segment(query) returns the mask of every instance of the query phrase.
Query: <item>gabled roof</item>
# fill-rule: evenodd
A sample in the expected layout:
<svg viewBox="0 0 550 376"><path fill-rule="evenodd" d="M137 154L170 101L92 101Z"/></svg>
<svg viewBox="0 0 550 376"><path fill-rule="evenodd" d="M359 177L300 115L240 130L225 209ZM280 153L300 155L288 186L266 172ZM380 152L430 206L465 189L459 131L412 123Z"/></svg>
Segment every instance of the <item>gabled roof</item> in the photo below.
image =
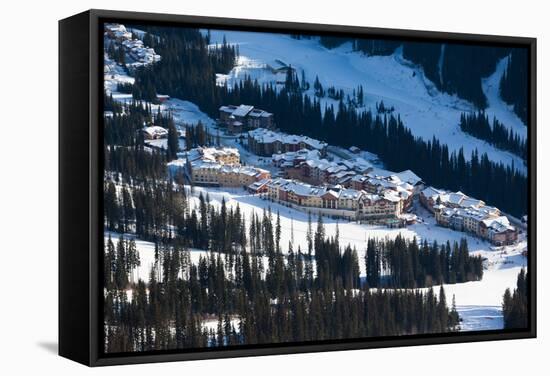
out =
<svg viewBox="0 0 550 376"><path fill-rule="evenodd" d="M240 105L234 110L233 115L234 116L245 117L249 112L253 110L254 107L250 105Z"/></svg>
<svg viewBox="0 0 550 376"><path fill-rule="evenodd" d="M144 132L152 136L161 135L166 135L169 133L168 132L165 128L158 126L150 126L148 127L143 128L143 129Z"/></svg>

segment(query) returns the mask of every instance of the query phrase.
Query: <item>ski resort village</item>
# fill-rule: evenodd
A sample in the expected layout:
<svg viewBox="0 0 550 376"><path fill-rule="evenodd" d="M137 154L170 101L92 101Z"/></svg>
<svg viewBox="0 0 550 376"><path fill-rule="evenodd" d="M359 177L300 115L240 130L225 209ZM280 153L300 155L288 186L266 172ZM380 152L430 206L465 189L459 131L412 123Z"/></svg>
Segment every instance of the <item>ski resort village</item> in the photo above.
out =
<svg viewBox="0 0 550 376"><path fill-rule="evenodd" d="M412 61L415 49L408 44L380 46L379 52L363 50L360 41L328 41L321 38L215 30L168 29L106 23L104 37L104 105L105 295L112 312L105 317L106 349L110 351L197 346L219 346L265 342L267 337L283 341L336 338L344 332L352 337L458 331L503 329L516 319L503 315L504 294L515 294L527 269L527 197L521 197L527 167L522 158L527 126L506 95L506 77L513 75L515 52L504 51L479 80L479 98L446 91L443 76L431 77L428 67ZM388 295L396 299L421 299L416 309L434 303L441 314L434 322L414 321L423 314L409 309L407 327L390 320L382 327L370 322L348 329L346 319L336 320L337 304L353 304L355 300L389 320ZM116 304L138 306L157 298L163 317L149 324L152 331L120 332ZM511 137L496 140L470 132L473 113L476 122L505 128ZM158 294L170 294L172 287L186 303L164 302ZM334 332L317 321L314 330L308 320L322 320L345 326ZM283 326L274 334L265 334L273 321ZM439 64L445 64L444 48L437 50Z"/></svg>

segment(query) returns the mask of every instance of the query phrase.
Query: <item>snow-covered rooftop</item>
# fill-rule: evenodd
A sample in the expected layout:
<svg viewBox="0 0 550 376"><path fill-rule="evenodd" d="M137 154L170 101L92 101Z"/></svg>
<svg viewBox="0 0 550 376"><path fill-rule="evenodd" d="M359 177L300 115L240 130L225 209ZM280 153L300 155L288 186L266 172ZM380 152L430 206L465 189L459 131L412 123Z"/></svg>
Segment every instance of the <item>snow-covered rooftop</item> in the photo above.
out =
<svg viewBox="0 0 550 376"><path fill-rule="evenodd" d="M150 136L155 138L167 136L168 132L165 128L158 126L148 126L150 127L146 127L142 130Z"/></svg>
<svg viewBox="0 0 550 376"><path fill-rule="evenodd" d="M233 116L244 117L251 111L254 107L250 105L240 105L232 112Z"/></svg>
<svg viewBox="0 0 550 376"><path fill-rule="evenodd" d="M263 128L258 128L248 132L249 137L253 138L256 142L267 144L272 143L278 141L283 144L296 145L302 143L314 149L321 150L327 147L327 143L311 138L307 136L297 135L291 135L280 132L271 131L267 129Z"/></svg>

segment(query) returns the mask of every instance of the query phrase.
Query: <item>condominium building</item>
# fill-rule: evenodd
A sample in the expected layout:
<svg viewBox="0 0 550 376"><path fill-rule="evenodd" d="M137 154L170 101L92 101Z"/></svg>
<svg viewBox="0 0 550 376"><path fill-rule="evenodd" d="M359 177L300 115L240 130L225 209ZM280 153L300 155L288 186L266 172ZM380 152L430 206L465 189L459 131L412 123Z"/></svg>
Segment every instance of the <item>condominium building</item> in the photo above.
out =
<svg viewBox="0 0 550 376"><path fill-rule="evenodd" d="M278 178L273 180L267 184L267 195L270 199L308 212L353 220L362 220L382 222L392 219L398 219L402 213L403 207L403 200L396 195L389 193L383 195L369 194L363 191L335 186L316 186L294 180Z"/></svg>
<svg viewBox="0 0 550 376"><path fill-rule="evenodd" d="M328 144L306 136L290 135L284 133L272 131L264 128L259 128L248 132L248 147L250 151L257 155L270 157L274 154L299 151L303 149L320 151L319 152L321 156L325 155Z"/></svg>
<svg viewBox="0 0 550 376"><path fill-rule="evenodd" d="M499 209L485 204L482 200L472 198L459 191L457 192L451 192L431 187L427 187L420 194L420 201L424 207L434 214L438 225L451 228L455 230L467 232L487 240L496 245L503 245L512 244L517 241L518 235L517 229L511 225L507 217L502 215Z"/></svg>
<svg viewBox="0 0 550 376"><path fill-rule="evenodd" d="M238 106L233 105L221 106L219 109L219 121L228 127L233 134L239 130L242 131L244 127L248 129L266 128L269 129L274 127L273 114L261 109L253 107L255 106L241 104Z"/></svg>
<svg viewBox="0 0 550 376"><path fill-rule="evenodd" d="M195 148L185 153L184 157L186 170L191 181L197 185L228 187L247 187L257 182L271 178L269 171L254 167L240 165L240 156L238 150L234 148L217 148L209 147L207 148ZM169 163L169 166L183 166L178 160Z"/></svg>
<svg viewBox="0 0 550 376"><path fill-rule="evenodd" d="M231 165L223 165L219 163L206 161L195 161L190 164L191 178L194 184L201 185L227 187L247 187L256 182L270 178L269 171L254 167L249 166Z"/></svg>
<svg viewBox="0 0 550 376"><path fill-rule="evenodd" d="M240 165L240 155L239 150L235 148L224 147L220 148L210 147L199 147L190 150L185 153L184 156L189 162L193 162L198 160L205 161L214 162L225 165Z"/></svg>

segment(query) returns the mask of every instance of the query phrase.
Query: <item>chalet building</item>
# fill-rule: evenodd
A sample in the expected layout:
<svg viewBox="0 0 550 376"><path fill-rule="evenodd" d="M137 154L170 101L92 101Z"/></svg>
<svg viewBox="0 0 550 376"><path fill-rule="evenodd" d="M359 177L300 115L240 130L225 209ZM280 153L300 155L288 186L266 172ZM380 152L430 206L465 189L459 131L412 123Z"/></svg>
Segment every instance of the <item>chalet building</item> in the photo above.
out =
<svg viewBox="0 0 550 376"><path fill-rule="evenodd" d="M426 209L432 213L434 213L434 207L439 204L440 195L445 193L445 191L434 188L430 186L421 191L419 196L419 200Z"/></svg>
<svg viewBox="0 0 550 376"><path fill-rule="evenodd" d="M248 132L248 147L250 151L257 155L270 157L274 154L293 152L297 152L303 149L312 150L317 150L322 157L326 155L327 143L305 136L289 135L284 133L271 131L264 128L259 128Z"/></svg>
<svg viewBox="0 0 550 376"><path fill-rule="evenodd" d="M482 208L486 208L483 210L497 211L497 216L501 213L495 208L487 206L484 201L472 198L459 191L457 192L451 192L430 187L427 187L420 192L419 199L423 206L431 212L434 213L437 205L442 205L447 208L473 208L477 209Z"/></svg>
<svg viewBox="0 0 550 376"><path fill-rule="evenodd" d="M393 173L389 171L377 170L377 173L370 172L365 175L357 175L353 176L349 184L353 189L361 189L369 193L381 195L388 195L398 197L400 200L402 205L401 210L406 210L411 207L416 191L415 185L401 179L407 171L400 173ZM418 184L418 181L412 180L412 183Z"/></svg>
<svg viewBox="0 0 550 376"><path fill-rule="evenodd" d="M221 148L207 147L199 147L190 150L184 153L184 158L187 163L198 161L202 161L213 162L225 165L240 165L240 154L238 150L239 149L226 147Z"/></svg>
<svg viewBox="0 0 550 376"><path fill-rule="evenodd" d="M205 148L199 148L197 149L201 155L201 160L205 160L218 163L225 165L240 165L240 155L238 149L234 148L227 148L229 147L219 148L207 147Z"/></svg>
<svg viewBox="0 0 550 376"><path fill-rule="evenodd" d="M235 121L230 122L227 126L228 132L233 135L242 133L244 129L243 127L243 123L235 120Z"/></svg>
<svg viewBox="0 0 550 376"><path fill-rule="evenodd" d="M268 189L268 185L271 180L270 178L266 178L258 181L256 181L249 185L247 188L248 191L254 194L258 194L267 193Z"/></svg>
<svg viewBox="0 0 550 376"><path fill-rule="evenodd" d="M241 104L240 106L229 105L227 106L221 106L219 109L219 122L227 126L230 132L236 133L240 130L247 129L265 128L270 129L274 127L273 114L263 110L253 107L255 106Z"/></svg>
<svg viewBox="0 0 550 376"><path fill-rule="evenodd" d="M362 200L359 206L361 219L363 219L372 221L390 219L396 219L400 217L403 211L403 201L398 197L394 195L384 195L382 196L374 194L365 194L362 198Z"/></svg>
<svg viewBox="0 0 550 376"><path fill-rule="evenodd" d="M485 237L494 244L499 246L506 245L510 245L516 243L518 238L518 232L515 227L510 225L508 218L504 216L499 217L490 219L483 220L480 225L482 233L486 234Z"/></svg>
<svg viewBox="0 0 550 376"><path fill-rule="evenodd" d="M160 55L156 54L155 49L145 46L142 40L138 39L126 39L121 42L121 44L124 48L126 53L138 64L132 64L137 66L151 64L160 61L161 59Z"/></svg>
<svg viewBox="0 0 550 376"><path fill-rule="evenodd" d="M320 159L320 153L316 150L302 149L296 152L291 152L276 154L272 154L272 164L276 167L285 169L286 168L294 168L298 166L302 163L308 160L315 160Z"/></svg>
<svg viewBox="0 0 550 376"><path fill-rule="evenodd" d="M104 35L114 43L119 44L118 48L122 48L132 61L127 62L126 67L133 68L150 64L157 62L161 60L161 56L157 54L153 48L145 46L143 41L139 39L134 39L132 33L126 29L124 25L118 24L105 24L105 31Z"/></svg>
<svg viewBox="0 0 550 376"><path fill-rule="evenodd" d="M142 129L142 132L144 136L144 139L149 140L161 139L169 137L168 136L168 130L162 127L158 126L150 126Z"/></svg>
<svg viewBox="0 0 550 376"><path fill-rule="evenodd" d="M184 168L190 180L196 185L220 187L241 187L246 188L257 182L264 181L268 181L271 177L269 171L249 166L240 166L240 156L238 150L234 148L215 148L211 147L203 148L202 147L193 149L185 153L183 158L170 162L169 167L171 170ZM266 188L261 186L257 188L260 192Z"/></svg>

